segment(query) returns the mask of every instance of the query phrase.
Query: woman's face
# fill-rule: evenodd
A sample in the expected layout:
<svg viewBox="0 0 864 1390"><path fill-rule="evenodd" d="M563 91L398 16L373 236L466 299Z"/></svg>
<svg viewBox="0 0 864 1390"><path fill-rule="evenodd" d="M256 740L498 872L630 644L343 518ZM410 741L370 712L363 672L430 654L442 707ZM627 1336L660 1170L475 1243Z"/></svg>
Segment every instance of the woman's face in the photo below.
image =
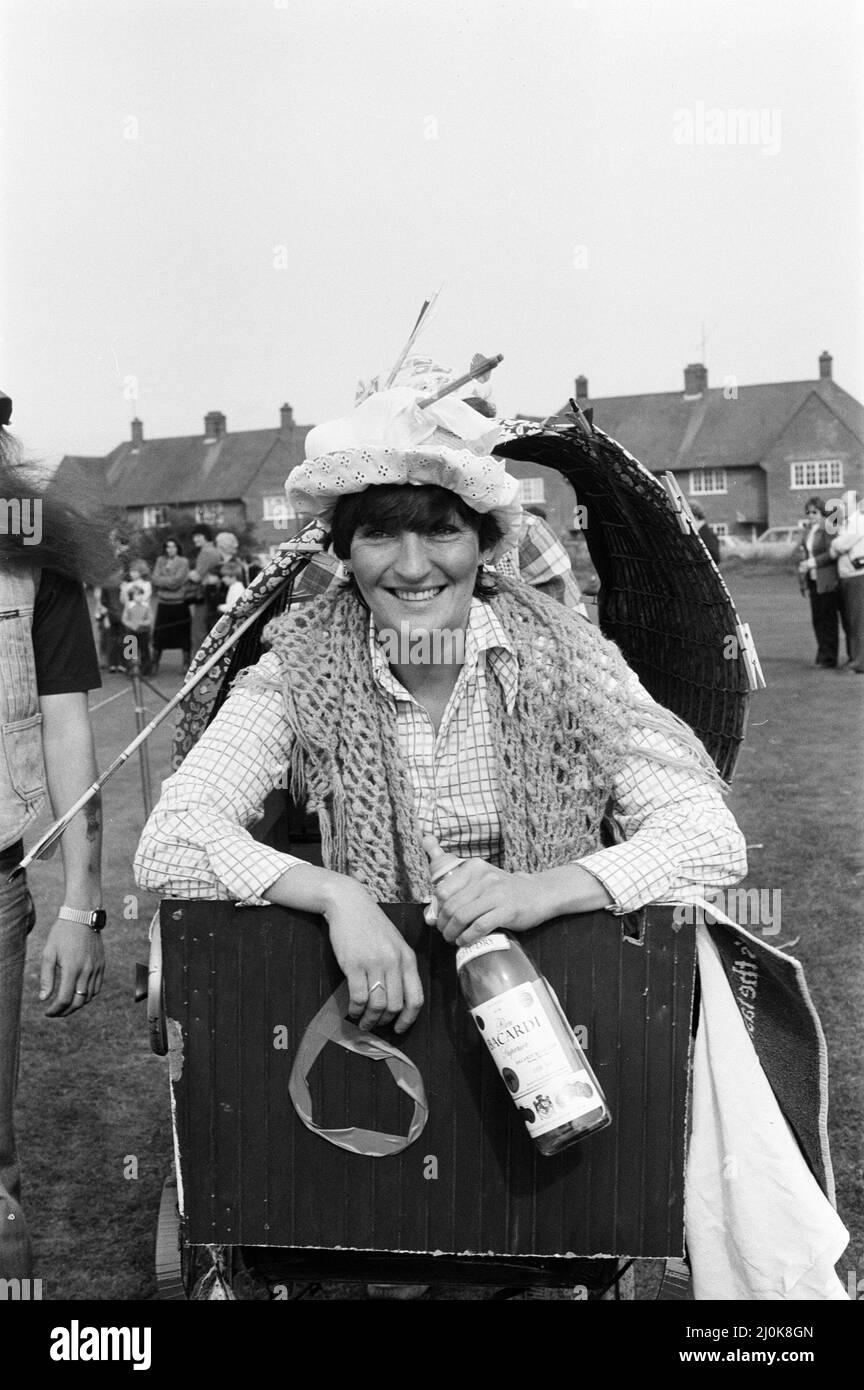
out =
<svg viewBox="0 0 864 1390"><path fill-rule="evenodd" d="M462 631L467 624L478 567L482 558L477 534L468 523L455 515L440 523L429 535L407 530L389 532L369 522L359 527L351 540L350 563L359 591L372 613L379 632L390 629L399 634L406 623L410 634L423 631Z"/></svg>
<svg viewBox="0 0 864 1390"><path fill-rule="evenodd" d="M167 541L165 544L165 553L167 558L173 558L177 556L178 552L178 547L175 541Z"/></svg>
<svg viewBox="0 0 864 1390"><path fill-rule="evenodd" d="M821 519L821 513L815 508L808 508L806 511L806 518L808 525L813 525Z"/></svg>

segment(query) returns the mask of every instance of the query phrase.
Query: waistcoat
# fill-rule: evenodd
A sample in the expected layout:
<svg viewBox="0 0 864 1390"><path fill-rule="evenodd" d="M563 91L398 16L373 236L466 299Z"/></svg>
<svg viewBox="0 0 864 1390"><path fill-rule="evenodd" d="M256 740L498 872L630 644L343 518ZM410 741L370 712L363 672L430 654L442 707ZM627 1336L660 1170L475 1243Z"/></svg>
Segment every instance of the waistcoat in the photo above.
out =
<svg viewBox="0 0 864 1390"><path fill-rule="evenodd" d="M42 748L41 724L32 638L32 625L38 572L13 570L0 566L0 741L3 745L0 760L0 850L16 842L38 814L45 800L45 773Z"/></svg>

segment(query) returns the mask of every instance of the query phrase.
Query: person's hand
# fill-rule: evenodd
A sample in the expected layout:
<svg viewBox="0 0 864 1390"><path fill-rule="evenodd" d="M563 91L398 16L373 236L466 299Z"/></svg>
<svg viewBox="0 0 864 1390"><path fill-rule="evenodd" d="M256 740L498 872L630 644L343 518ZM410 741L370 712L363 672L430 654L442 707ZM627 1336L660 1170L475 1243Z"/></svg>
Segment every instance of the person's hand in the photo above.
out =
<svg viewBox="0 0 864 1390"><path fill-rule="evenodd" d="M533 874L506 872L481 859L469 858L440 880L435 889L437 916L433 923L447 940L463 947L495 931L526 931L556 916L598 910L612 901L606 889L592 874L578 864L567 865ZM434 836L423 835L423 849L431 857L442 849Z"/></svg>
<svg viewBox="0 0 864 1390"><path fill-rule="evenodd" d="M435 888L437 915L433 923L446 940L464 946L496 930L523 931L537 925L555 914L545 909L545 899L538 882L540 875L514 874L500 869L481 859L464 859L459 867L443 878ZM423 844L427 854L432 854L438 846L434 836L423 836Z"/></svg>
<svg viewBox="0 0 864 1390"><path fill-rule="evenodd" d="M88 926L58 918L50 930L42 955L39 999L51 1001L45 1011L47 1017L64 1017L77 1011L97 996L101 989L104 971L104 949L100 933L94 931Z"/></svg>
<svg viewBox="0 0 864 1390"><path fill-rule="evenodd" d="M405 1032L415 1020L423 1003L423 993L414 953L391 922L362 885L347 877L324 914L328 922L331 945L339 965L346 977L350 999L349 1016L364 1031L393 1022L396 1033Z"/></svg>

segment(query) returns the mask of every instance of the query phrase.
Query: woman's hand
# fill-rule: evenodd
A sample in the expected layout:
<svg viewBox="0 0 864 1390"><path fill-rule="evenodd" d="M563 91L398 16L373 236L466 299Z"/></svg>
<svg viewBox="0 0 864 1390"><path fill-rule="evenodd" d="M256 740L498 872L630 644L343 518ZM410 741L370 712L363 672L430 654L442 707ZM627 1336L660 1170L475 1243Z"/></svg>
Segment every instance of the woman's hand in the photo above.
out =
<svg viewBox="0 0 864 1390"><path fill-rule="evenodd" d="M479 859L466 859L436 885L437 917L435 924L446 940L461 946L467 945L494 931L525 931L559 915L595 910L609 905L612 899L599 880L576 863L536 874L510 873ZM423 847L430 856L441 850L434 836L424 835Z"/></svg>
<svg viewBox="0 0 864 1390"><path fill-rule="evenodd" d="M329 928L330 942L338 963L346 977L350 998L349 1017L365 1030L394 1023L395 1033L405 1032L415 1020L423 1003L423 992L413 951L364 887L352 879L345 877L324 912Z"/></svg>
<svg viewBox="0 0 864 1390"><path fill-rule="evenodd" d="M437 917L434 923L447 941L464 946L496 930L522 931L529 929L556 914L543 910L543 894L538 891L538 875L512 874L479 859L467 859L436 886Z"/></svg>
<svg viewBox="0 0 864 1390"><path fill-rule="evenodd" d="M318 866L295 863L261 895L268 901L322 915L328 923L331 946L348 983L350 1002L349 1017L365 1030L395 1021L395 1032L404 1033L415 1020L424 1001L414 953L363 885L351 877Z"/></svg>

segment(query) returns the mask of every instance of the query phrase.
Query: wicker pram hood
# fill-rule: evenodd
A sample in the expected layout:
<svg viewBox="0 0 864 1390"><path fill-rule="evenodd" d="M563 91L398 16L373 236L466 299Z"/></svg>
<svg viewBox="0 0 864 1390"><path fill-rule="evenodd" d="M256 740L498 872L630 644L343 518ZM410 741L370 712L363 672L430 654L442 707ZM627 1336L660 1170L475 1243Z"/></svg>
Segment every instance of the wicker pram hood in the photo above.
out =
<svg viewBox="0 0 864 1390"><path fill-rule="evenodd" d="M584 535L599 579L598 614L600 630L615 642L652 697L685 720L703 742L723 779L730 780L745 731L750 692L758 682L758 668L748 630L741 624L726 585L695 530L689 510L673 483L668 489L617 442L592 425L591 418L573 405L572 415L551 422L505 421L495 452L503 457L540 464L561 473L571 484L585 515ZM182 703L173 743L173 765L177 767L220 707L237 672L259 659L263 626L292 603L301 574L304 596L313 597L333 583L333 564L319 561L328 541L327 528L317 521L284 545L231 610L221 618L194 657L190 675L216 652L240 623L260 609L260 616Z"/></svg>

